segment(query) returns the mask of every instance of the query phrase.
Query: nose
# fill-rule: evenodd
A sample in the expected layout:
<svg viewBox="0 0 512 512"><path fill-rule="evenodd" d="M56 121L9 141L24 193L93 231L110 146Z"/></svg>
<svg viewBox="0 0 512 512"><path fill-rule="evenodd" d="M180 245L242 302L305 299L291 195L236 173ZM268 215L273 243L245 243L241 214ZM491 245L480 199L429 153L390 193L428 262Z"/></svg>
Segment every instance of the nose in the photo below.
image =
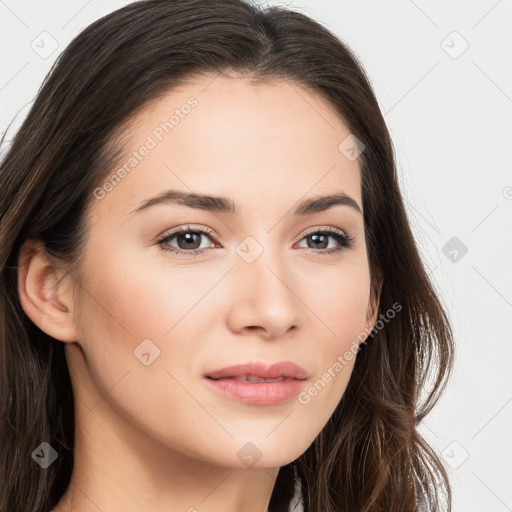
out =
<svg viewBox="0 0 512 512"><path fill-rule="evenodd" d="M230 295L231 300L227 318L229 328L234 332L240 334L257 335L265 339L275 339L284 338L299 327L302 320L302 308L304 303L299 296L297 290L299 283L290 268L286 263L284 256L267 248L251 263L241 257L236 259L234 267L229 275L231 291Z"/></svg>

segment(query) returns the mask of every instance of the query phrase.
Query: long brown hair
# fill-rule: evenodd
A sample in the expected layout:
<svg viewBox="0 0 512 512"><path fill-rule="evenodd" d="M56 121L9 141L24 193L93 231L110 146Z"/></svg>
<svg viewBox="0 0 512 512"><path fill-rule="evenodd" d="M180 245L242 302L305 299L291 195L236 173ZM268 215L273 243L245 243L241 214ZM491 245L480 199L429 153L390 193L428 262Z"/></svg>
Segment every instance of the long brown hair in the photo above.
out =
<svg viewBox="0 0 512 512"><path fill-rule="evenodd" d="M1 325L0 422L0 512L47 512L56 505L69 484L73 465L74 427L73 398L63 343L50 337L32 323L20 305L17 284L20 247L27 239L41 240L47 253L76 268L86 242L86 210L95 188L109 175L121 149L116 142L119 128L150 101L170 91L180 81L198 74L235 72L262 82L280 78L305 87L325 97L366 149L359 157L366 238L372 283L371 300L376 300L380 284L380 316L401 306L395 316L379 323L360 347L349 384L334 414L309 448L300 457L280 469L270 502L270 512L289 509L296 484L301 491L305 512L398 512L451 510L451 494L447 473L435 451L416 430L442 394L453 366L453 338L448 318L429 278L412 235L398 184L393 146L379 106L363 69L347 46L321 24L300 13L280 7L258 7L242 0L145 0L132 3L96 21L77 36L63 52L45 80L28 115L0 163L0 319ZM43 470L30 455L45 440L60 453L55 462Z"/></svg>

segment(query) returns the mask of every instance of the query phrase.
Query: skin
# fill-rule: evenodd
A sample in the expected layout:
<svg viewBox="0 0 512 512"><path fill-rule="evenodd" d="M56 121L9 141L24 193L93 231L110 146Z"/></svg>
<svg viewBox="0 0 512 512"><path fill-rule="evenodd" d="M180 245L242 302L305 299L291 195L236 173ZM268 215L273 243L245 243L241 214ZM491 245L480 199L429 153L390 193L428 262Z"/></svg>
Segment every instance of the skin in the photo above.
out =
<svg viewBox="0 0 512 512"><path fill-rule="evenodd" d="M45 332L64 343L75 397L76 442L72 482L54 512L74 511L233 512L266 512L279 467L296 459L310 446L330 417L346 389L354 363L354 358L306 405L293 398L280 405L260 406L238 402L212 392L203 381L205 372L248 361L274 362L289 360L301 365L309 374L304 390L315 383L377 318L369 303L370 280L362 214L342 204L301 218L291 213L300 200L342 191L354 199L363 211L359 162L347 159L337 147L350 133L328 102L310 91L285 81L254 85L242 77L197 77L144 108L129 124L127 158L143 144L154 129L193 94L199 104L102 200L91 198L88 213L88 241L81 268L81 283L44 255L36 241L26 242L20 255L19 296L27 315ZM140 213L130 213L144 201L168 189L230 197L240 211L234 215L160 203ZM165 252L157 241L172 228L210 228L215 236L200 235L201 257ZM314 243L306 230L334 227L356 239L352 248L335 255L319 254L340 245L334 238ZM160 356L146 367L133 352L147 338L160 349ZM248 250L263 252L250 264L235 251L248 235L258 243ZM250 441L262 455L251 468L236 455ZM187 251L184 238L175 238L167 244ZM74 293L80 294L80 303L74 302Z"/></svg>

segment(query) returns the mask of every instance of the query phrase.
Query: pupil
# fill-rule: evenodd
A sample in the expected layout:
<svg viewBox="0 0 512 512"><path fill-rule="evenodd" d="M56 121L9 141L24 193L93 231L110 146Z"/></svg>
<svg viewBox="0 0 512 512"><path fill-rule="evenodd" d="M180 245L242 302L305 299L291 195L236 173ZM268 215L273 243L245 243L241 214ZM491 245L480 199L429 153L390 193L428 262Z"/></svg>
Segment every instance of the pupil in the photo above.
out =
<svg viewBox="0 0 512 512"><path fill-rule="evenodd" d="M311 235L313 241L319 241L316 239L320 238L324 238L326 239L325 235L321 235L315 234L317 235ZM325 240L321 248L325 248L326 247Z"/></svg>
<svg viewBox="0 0 512 512"><path fill-rule="evenodd" d="M198 234L194 233L185 233L185 234L180 235L186 239L186 244L190 244L189 245L194 243L194 240L190 240L191 236L193 238L194 236L198 237ZM185 248L190 249L191 247L185 247ZM198 247L193 247L191 248L196 248Z"/></svg>

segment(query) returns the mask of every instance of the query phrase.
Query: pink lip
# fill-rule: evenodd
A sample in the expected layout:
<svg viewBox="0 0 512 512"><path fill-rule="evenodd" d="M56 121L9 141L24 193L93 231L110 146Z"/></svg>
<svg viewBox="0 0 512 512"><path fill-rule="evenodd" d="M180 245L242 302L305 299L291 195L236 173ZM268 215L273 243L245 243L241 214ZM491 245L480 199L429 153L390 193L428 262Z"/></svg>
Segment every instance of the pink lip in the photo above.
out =
<svg viewBox="0 0 512 512"><path fill-rule="evenodd" d="M232 366L208 373L205 377L205 381L210 388L216 392L238 401L255 405L275 405L285 402L300 392L308 375L304 369L294 363L287 361L268 366L258 362ZM274 382L262 382L258 383L233 380L237 377L250 376L266 379L284 378L285 380Z"/></svg>
<svg viewBox="0 0 512 512"><path fill-rule="evenodd" d="M305 380L308 376L306 370L291 361L285 361L268 365L258 362L252 362L245 364L235 365L223 368L219 370L208 372L205 376L214 379L233 377L252 375L253 376L268 379L283 377L294 379Z"/></svg>

